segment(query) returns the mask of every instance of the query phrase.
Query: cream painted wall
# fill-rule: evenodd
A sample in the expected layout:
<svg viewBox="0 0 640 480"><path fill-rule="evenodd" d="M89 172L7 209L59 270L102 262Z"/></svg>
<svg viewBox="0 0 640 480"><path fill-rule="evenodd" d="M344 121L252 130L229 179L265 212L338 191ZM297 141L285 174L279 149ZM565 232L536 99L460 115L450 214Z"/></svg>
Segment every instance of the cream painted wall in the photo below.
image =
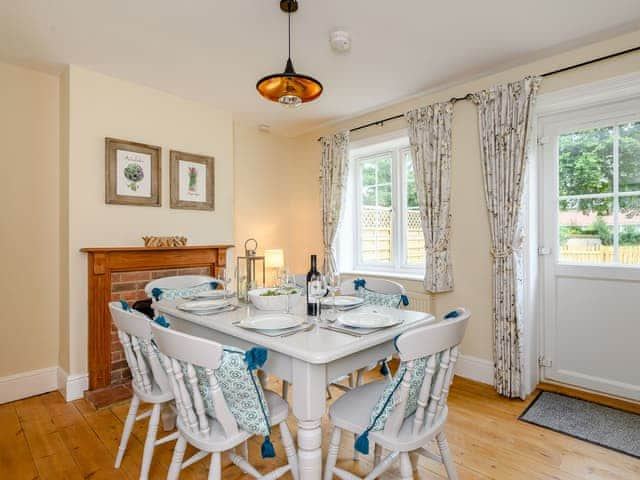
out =
<svg viewBox="0 0 640 480"><path fill-rule="evenodd" d="M66 285L68 289L69 322L67 330L69 349L67 359L62 351L61 364L68 365L68 373L75 374L87 372L87 305L86 256L79 251L82 247L128 245L142 245L141 235L187 235L190 244L233 244L233 125L231 114L200 103L196 103L153 89L71 66L63 81L68 80L69 97L68 216L68 244L69 270ZM104 137L114 137L162 146L162 207L146 207L107 205L104 201ZM215 212L169 209L169 153L171 149L215 156Z"/></svg>
<svg viewBox="0 0 640 480"><path fill-rule="evenodd" d="M292 149L294 144L294 140L271 133L260 131L256 124L236 122L234 126L234 187L235 197L234 214L236 253L240 256L244 251L244 242L249 238L255 238L259 243L259 250L278 248L285 250L285 254L289 253L291 244L290 231L292 226L289 221L291 206L289 194L289 181Z"/></svg>
<svg viewBox="0 0 640 480"><path fill-rule="evenodd" d="M452 207L452 251L454 267L455 291L436 296L436 313L440 315L459 305L469 307L473 314L462 348L464 354L490 360L492 356L491 301L491 265L489 253L489 231L482 184L476 108L471 103L462 101L456 104L454 111L453 136ZM319 129L296 139L294 163L292 167L295 179L292 185L299 207L292 218L296 226L293 238L294 256L299 257L311 251L321 252L321 226L317 176L320 156L320 149L316 137L401 113L416 107L442 101L500 83L518 80L527 75L545 72L637 46L640 41L640 30L616 38L543 59L529 64L429 93ZM542 83L540 94L640 70L640 54L635 53L547 78ZM386 123L382 128L370 128L354 133L351 139L356 140L403 128L404 119Z"/></svg>
<svg viewBox="0 0 640 480"><path fill-rule="evenodd" d="M0 143L2 150L0 161L0 176L3 180L3 186L0 190L0 241L1 263L0 288L4 299L0 325L0 377L33 370L58 366L58 326L59 304L58 276L59 262L59 183L58 108L59 82L57 77L5 64L0 64Z"/></svg>

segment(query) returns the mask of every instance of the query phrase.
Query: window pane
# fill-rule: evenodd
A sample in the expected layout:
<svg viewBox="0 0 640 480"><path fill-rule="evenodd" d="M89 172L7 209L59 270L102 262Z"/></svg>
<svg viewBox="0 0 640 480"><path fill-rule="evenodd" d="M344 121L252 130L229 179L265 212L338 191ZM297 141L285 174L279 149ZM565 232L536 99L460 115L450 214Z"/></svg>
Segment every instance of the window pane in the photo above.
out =
<svg viewBox="0 0 640 480"><path fill-rule="evenodd" d="M619 191L640 191L640 122L632 123L619 126Z"/></svg>
<svg viewBox="0 0 640 480"><path fill-rule="evenodd" d="M362 261L366 263L374 262L391 263L392 236L391 217L391 208L369 207L363 206L360 217L360 227L361 243Z"/></svg>
<svg viewBox="0 0 640 480"><path fill-rule="evenodd" d="M632 197L620 197L619 202L620 212L618 221L620 226L619 241L619 263L630 265L640 265L640 196L634 196Z"/></svg>
<svg viewBox="0 0 640 480"><path fill-rule="evenodd" d="M407 243L406 248L406 263L410 265L423 266L425 261L424 239L418 205L415 181L415 176L410 154L407 152L404 157L404 163L406 183L406 227L407 231L406 238Z"/></svg>
<svg viewBox="0 0 640 480"><path fill-rule="evenodd" d="M409 153L405 153L405 167L407 183L407 208L417 208L418 206L417 194L415 182L415 171L414 173L411 157Z"/></svg>
<svg viewBox="0 0 640 480"><path fill-rule="evenodd" d="M361 163L361 173L362 185L368 186L370 185L374 185L377 183L376 178L376 166L375 162L371 161L366 161Z"/></svg>
<svg viewBox="0 0 640 480"><path fill-rule="evenodd" d="M568 200L560 201L559 210L559 239L560 249L559 260L564 262L588 264L605 264L614 262L614 249L613 244L614 232L612 211L613 207L613 198L593 200Z"/></svg>
<svg viewBox="0 0 640 480"><path fill-rule="evenodd" d="M392 205L392 201L391 184L383 185L378 186L377 205L381 207L386 207L390 208Z"/></svg>
<svg viewBox="0 0 640 480"><path fill-rule="evenodd" d="M361 161L362 203L360 219L361 261L365 263L391 263L392 259L392 167L392 157L387 154Z"/></svg>
<svg viewBox="0 0 640 480"><path fill-rule="evenodd" d="M391 156L384 156L377 160L378 175L377 184L387 184L391 183L391 175L392 161Z"/></svg>
<svg viewBox="0 0 640 480"><path fill-rule="evenodd" d="M573 195L603 193L613 192L613 127L581 131L559 136L559 195Z"/></svg>
<svg viewBox="0 0 640 480"><path fill-rule="evenodd" d="M363 205L368 206L376 206L376 186L363 186L362 191L362 199Z"/></svg>

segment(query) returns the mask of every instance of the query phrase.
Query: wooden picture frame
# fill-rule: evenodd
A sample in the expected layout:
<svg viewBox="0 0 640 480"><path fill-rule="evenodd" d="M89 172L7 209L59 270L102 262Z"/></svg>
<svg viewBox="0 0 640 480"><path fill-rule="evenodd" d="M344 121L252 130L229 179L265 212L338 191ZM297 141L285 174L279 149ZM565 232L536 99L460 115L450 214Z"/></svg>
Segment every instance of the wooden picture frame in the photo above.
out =
<svg viewBox="0 0 640 480"><path fill-rule="evenodd" d="M161 207L161 147L107 137L105 141L105 203L113 204Z"/></svg>
<svg viewBox="0 0 640 480"><path fill-rule="evenodd" d="M209 210L214 210L215 190L215 166L214 157L194 154L171 150L170 155L170 207L176 209Z"/></svg>

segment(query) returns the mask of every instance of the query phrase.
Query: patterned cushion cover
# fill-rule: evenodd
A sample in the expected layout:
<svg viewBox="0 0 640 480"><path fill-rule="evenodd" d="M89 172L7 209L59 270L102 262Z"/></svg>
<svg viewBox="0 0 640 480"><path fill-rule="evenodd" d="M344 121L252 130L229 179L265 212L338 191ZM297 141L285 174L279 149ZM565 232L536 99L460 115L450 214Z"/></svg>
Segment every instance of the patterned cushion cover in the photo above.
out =
<svg viewBox="0 0 640 480"><path fill-rule="evenodd" d="M393 308L399 308L402 300L402 294L389 294L381 293L370 290L366 288L359 288L356 292L357 296L363 298L365 303L373 305L377 305L382 306Z"/></svg>
<svg viewBox="0 0 640 480"><path fill-rule="evenodd" d="M249 370L245 358L245 351L225 346L220 367L214 373L227 404L236 421L241 428L250 433L268 436L270 431L270 415L262 387L258 378L256 370ZM214 407L209 394L210 385L204 368L196 366L195 370L199 380L200 393L205 402L206 411L209 416L215 417Z"/></svg>
<svg viewBox="0 0 640 480"><path fill-rule="evenodd" d="M215 282L207 282L195 286L176 289L170 289L154 288L152 292L153 297L157 300L163 299L168 300L180 298L191 297L203 292L217 289L219 283Z"/></svg>
<svg viewBox="0 0 640 480"><path fill-rule="evenodd" d="M390 414L395 406L394 393L399 387L407 370L407 366L406 362L402 362L392 380L388 383L386 387L372 411L370 419L371 431L377 431L383 429ZM425 376L427 357L423 357L415 360L415 365L409 388L407 406L405 413L405 418L411 416L417 410L419 391Z"/></svg>
<svg viewBox="0 0 640 480"><path fill-rule="evenodd" d="M408 367L406 362L402 362L399 367L393 379L389 381L372 410L369 423L364 432L356 438L354 446L356 450L364 454L369 454L369 449L368 435L370 431L378 431L384 429L386 423L390 414L396 405L397 400L394 396L408 371ZM404 419L414 414L417 409L418 403L418 397L426 372L426 365L429 357L422 357L414 361L414 367L413 374L410 380L406 409L404 413ZM432 376L435 380L436 375Z"/></svg>

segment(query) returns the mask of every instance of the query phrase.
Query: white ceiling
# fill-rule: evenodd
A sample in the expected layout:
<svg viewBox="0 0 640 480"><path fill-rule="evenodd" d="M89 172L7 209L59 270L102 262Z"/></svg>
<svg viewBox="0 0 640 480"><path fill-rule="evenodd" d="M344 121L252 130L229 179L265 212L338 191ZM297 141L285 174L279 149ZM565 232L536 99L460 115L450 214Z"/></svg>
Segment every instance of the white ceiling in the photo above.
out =
<svg viewBox="0 0 640 480"><path fill-rule="evenodd" d="M278 0L4 0L0 4L0 58L49 70L59 69L66 64L74 64L231 110L239 118L272 125L273 129L292 136L321 124L370 109L446 83L455 82L508 65L524 63L546 51L558 51L639 27L640 0L547 0L525 1L503 0L463 1L405 0L300 0L300 9L293 17L293 61L298 72L318 77L326 89L320 100L292 112L261 98L255 90L255 81L264 75L283 70L286 57L286 16L278 9ZM349 54L333 54L328 43L328 32L338 26L350 30L354 42Z"/></svg>

